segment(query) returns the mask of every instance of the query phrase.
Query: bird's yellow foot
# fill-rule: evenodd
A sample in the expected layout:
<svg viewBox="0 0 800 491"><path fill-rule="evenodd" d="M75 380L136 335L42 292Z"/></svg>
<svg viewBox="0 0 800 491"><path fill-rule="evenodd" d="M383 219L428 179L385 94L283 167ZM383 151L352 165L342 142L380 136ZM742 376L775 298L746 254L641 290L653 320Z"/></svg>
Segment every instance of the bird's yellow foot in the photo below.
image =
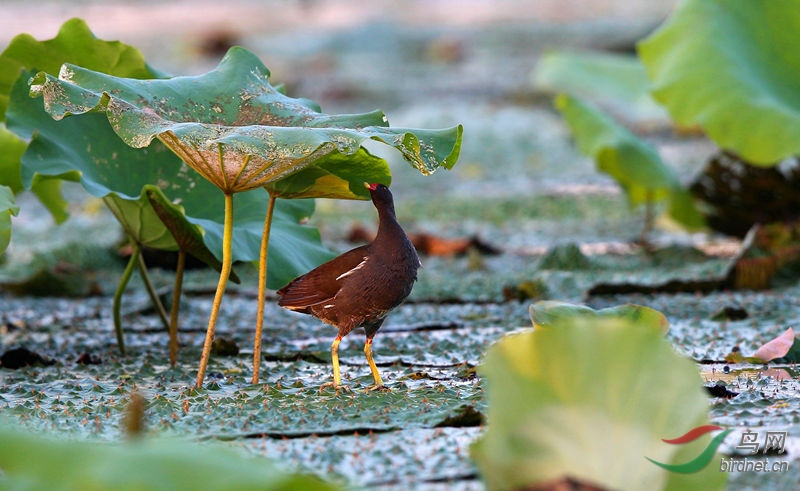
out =
<svg viewBox="0 0 800 491"><path fill-rule="evenodd" d="M366 388L366 392L368 393L373 391L390 392L391 390L390 388L385 386L382 384L375 384Z"/></svg>
<svg viewBox="0 0 800 491"><path fill-rule="evenodd" d="M334 389L337 393L341 390L348 392L352 392L352 389L348 386L340 384L336 384L335 382L329 382L321 384L319 391L321 394L325 388L330 387Z"/></svg>

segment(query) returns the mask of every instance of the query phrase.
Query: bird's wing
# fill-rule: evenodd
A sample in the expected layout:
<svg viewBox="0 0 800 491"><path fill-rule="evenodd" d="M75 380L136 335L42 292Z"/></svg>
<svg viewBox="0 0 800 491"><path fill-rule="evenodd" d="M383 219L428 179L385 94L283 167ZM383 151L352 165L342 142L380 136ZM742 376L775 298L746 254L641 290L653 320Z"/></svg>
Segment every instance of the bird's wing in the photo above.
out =
<svg viewBox="0 0 800 491"><path fill-rule="evenodd" d="M331 301L341 287L341 282L349 272L364 262L367 255L366 245L351 250L297 278L276 292L280 297L278 304L283 307L295 310L303 310L309 307Z"/></svg>

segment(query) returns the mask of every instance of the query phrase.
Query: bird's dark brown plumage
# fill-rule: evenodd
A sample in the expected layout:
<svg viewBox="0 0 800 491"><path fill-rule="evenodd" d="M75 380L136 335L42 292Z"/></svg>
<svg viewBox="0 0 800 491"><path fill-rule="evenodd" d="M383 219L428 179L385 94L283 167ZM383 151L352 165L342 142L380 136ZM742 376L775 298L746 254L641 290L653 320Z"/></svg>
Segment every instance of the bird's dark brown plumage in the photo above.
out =
<svg viewBox="0 0 800 491"><path fill-rule="evenodd" d="M338 328L338 335L331 348L334 368L334 379L333 386L337 388L341 385L338 362L338 345L342 338L357 327L364 327L366 335L365 353L377 387L382 387L383 383L372 358L371 349L372 339L382 324L386 315L409 295L416 278L420 262L416 251L396 219L392 195L386 186L379 184L368 185L373 203L378 211L379 225L375 240L371 243L351 250L297 278L279 290L279 305L292 310L312 315Z"/></svg>

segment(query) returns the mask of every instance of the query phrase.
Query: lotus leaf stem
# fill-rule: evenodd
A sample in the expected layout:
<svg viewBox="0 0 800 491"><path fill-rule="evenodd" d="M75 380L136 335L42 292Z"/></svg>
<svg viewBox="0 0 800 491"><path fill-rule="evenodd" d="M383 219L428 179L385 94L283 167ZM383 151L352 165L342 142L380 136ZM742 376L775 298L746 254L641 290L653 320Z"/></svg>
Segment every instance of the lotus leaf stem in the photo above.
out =
<svg viewBox="0 0 800 491"><path fill-rule="evenodd" d="M254 345L254 352L252 384L258 384L261 356L261 348L265 300L267 276L268 247L276 197L271 192L262 235L261 247L259 257L259 271L258 302L256 326Z"/></svg>
<svg viewBox="0 0 800 491"><path fill-rule="evenodd" d="M655 217L654 190L647 188L645 196L645 207L644 222L639 239L639 244L646 246L649 244L649 237L650 233L654 227Z"/></svg>
<svg viewBox="0 0 800 491"><path fill-rule="evenodd" d="M121 299L138 261L138 257L141 251L135 241L131 240L131 256L121 277L116 289L113 300L113 318L115 331L119 350L121 355L125 356L125 352L124 335L121 322Z"/></svg>
<svg viewBox="0 0 800 491"><path fill-rule="evenodd" d="M137 262L140 275L143 281L146 290L165 328L169 333L170 325L166 311L157 293L149 276L143 255L139 253Z"/></svg>
<svg viewBox="0 0 800 491"><path fill-rule="evenodd" d="M174 367L177 361L178 347L177 334L182 287L184 268L185 268L186 252L181 249L178 253L178 257L170 316L169 333L170 365Z"/></svg>
<svg viewBox="0 0 800 491"><path fill-rule="evenodd" d="M219 280L212 306L206 335L203 347L196 383L196 387L201 387L204 380L213 341L215 328L220 307L229 275L231 270L232 260L233 207L233 194L225 193L225 212L223 234L222 263Z"/></svg>

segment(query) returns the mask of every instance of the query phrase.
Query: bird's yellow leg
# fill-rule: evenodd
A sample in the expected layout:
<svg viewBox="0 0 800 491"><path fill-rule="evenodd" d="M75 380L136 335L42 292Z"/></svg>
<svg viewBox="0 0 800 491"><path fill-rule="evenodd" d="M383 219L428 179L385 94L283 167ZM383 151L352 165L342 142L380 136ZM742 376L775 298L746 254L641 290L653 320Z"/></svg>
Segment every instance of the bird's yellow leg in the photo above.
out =
<svg viewBox="0 0 800 491"><path fill-rule="evenodd" d="M372 355L372 338L367 338L364 349L364 352L366 357L375 382L375 384L367 388L367 391L374 390L380 390L378 389L389 390L384 385Z"/></svg>
<svg viewBox="0 0 800 491"><path fill-rule="evenodd" d="M338 335L332 344L331 349L332 360L334 380L333 384L335 389L342 385L341 384L340 365L339 366L338 349L339 345L342 339L339 335Z"/></svg>
<svg viewBox="0 0 800 491"><path fill-rule="evenodd" d="M331 345L331 350L334 380L335 381L325 383L320 386L320 391L327 387L332 387L336 390L343 389L349 389L341 385L341 379L338 354L338 348L342 339L342 335L338 335Z"/></svg>

